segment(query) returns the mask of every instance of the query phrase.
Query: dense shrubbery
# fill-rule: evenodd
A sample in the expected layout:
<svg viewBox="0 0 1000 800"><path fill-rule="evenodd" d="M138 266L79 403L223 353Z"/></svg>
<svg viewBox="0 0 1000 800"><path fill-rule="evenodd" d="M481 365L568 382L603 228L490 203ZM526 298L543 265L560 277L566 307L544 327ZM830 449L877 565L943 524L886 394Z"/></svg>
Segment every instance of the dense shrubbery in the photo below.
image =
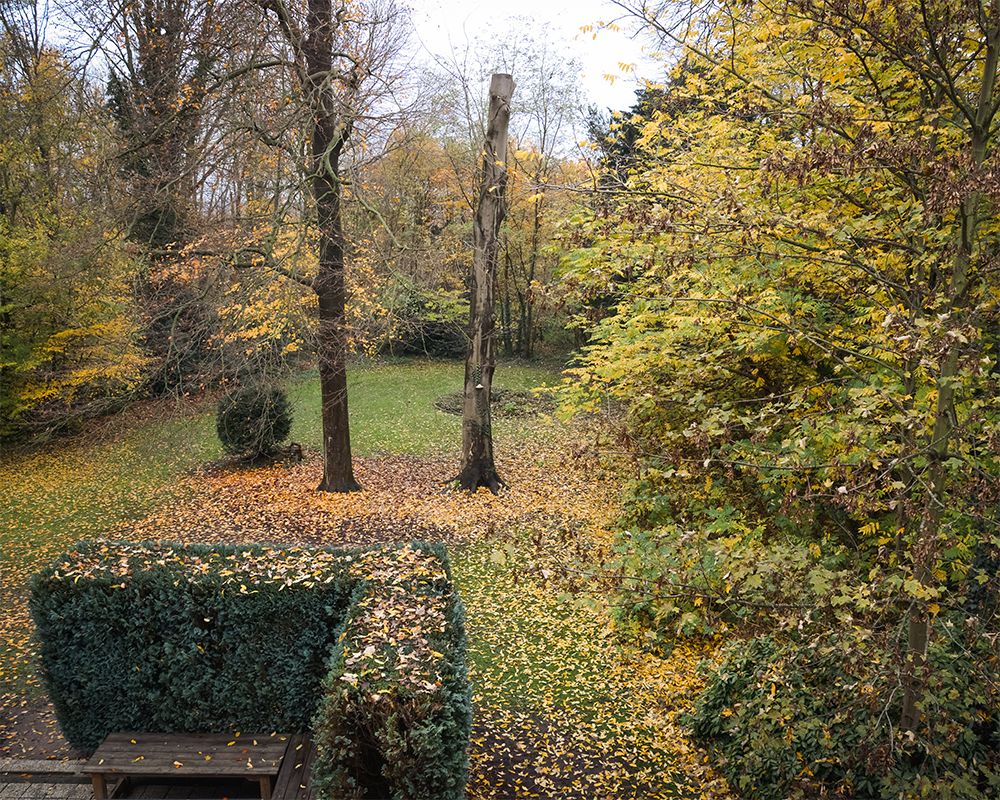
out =
<svg viewBox="0 0 1000 800"><path fill-rule="evenodd" d="M997 655L979 638L959 621L945 623L943 629L956 638L939 637L930 646L921 721L912 734L895 727L902 702L901 688L905 645L880 641L862 632L825 638L822 642L778 642L768 637L731 646L727 660L711 672L708 683L688 721L696 739L714 753L716 766L744 797L771 800L819 796L824 792L845 797L936 797L989 798L1000 792L1000 724L995 695L1000 673Z"/></svg>
<svg viewBox="0 0 1000 800"><path fill-rule="evenodd" d="M464 356L467 346L467 331L469 308L469 301L458 290L425 290L404 279L400 279L401 285L393 285L394 296L384 298L384 304L390 311L392 323L391 335L384 340L382 348L392 355L422 355L449 358Z"/></svg>
<svg viewBox="0 0 1000 800"><path fill-rule="evenodd" d="M466 673L464 607L453 593L417 591L404 607L393 594L413 592L408 587L394 587L380 596L369 592L353 605L342 642L331 660L332 668L324 684L325 698L315 725L320 753L317 764L318 786L323 796L350 798L370 796L462 800L468 772L466 748L471 725L471 692ZM413 636L396 644L391 636L373 637L373 619L422 631L423 636Z"/></svg>
<svg viewBox="0 0 1000 800"><path fill-rule="evenodd" d="M230 454L254 456L271 454L277 446L288 438L292 423L292 415L286 394L278 388L248 387L226 396L219 402L217 413L217 433L225 451Z"/></svg>
<svg viewBox="0 0 1000 800"><path fill-rule="evenodd" d="M792 16L765 3L722 3L697 32L697 47L682 39L661 100L640 119L628 194L579 217L563 272L566 291L587 313L577 320L590 342L564 386L565 409L603 415L614 428L602 445L634 459L630 514L598 578L616 606L637 611L630 624L668 633L766 634L797 643L771 653L741 654L714 672L696 728L735 785L752 796L967 797L998 795L997 672L1000 461L995 298L986 274L995 257L987 246L1000 228L994 197L980 190L973 177L1000 153L1000 126L990 104L1000 82L992 55L1000 51L978 20L944 13L913 16L909 0L891 0L878 10L803 1ZM936 166L950 159L973 166L945 199ZM676 36L668 4L644 10L649 29ZM912 52L944 40L964 43L931 62L912 59ZM838 96L789 88L803 77L837 87ZM927 134L929 121L947 117L955 134L948 142ZM907 85L949 86L933 99L915 96ZM918 676L927 656L931 665L926 681Z"/></svg>
<svg viewBox="0 0 1000 800"><path fill-rule="evenodd" d="M323 581L307 587L303 581L261 580L256 571L271 551L259 546L175 547L168 544L124 545L84 542L34 579L31 609L41 642L41 668L66 740L82 751L94 750L111 731L203 731L235 729L301 732L307 730L319 700L318 689L356 582L336 560L324 566Z"/></svg>

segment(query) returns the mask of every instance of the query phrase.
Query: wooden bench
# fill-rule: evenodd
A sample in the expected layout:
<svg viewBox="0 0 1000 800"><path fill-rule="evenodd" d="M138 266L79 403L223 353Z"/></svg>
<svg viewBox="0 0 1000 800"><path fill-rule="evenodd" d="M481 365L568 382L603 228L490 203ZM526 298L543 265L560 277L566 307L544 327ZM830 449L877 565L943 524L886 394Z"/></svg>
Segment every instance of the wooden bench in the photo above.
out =
<svg viewBox="0 0 1000 800"><path fill-rule="evenodd" d="M95 800L119 797L128 790L131 778L179 777L192 778L241 778L259 781L261 800L271 800L276 778L283 791L274 798L308 800L315 749L307 735L272 734L267 735L120 733L111 733L82 768L82 772L91 774ZM116 781L108 793L108 780ZM284 763L287 776L280 775Z"/></svg>

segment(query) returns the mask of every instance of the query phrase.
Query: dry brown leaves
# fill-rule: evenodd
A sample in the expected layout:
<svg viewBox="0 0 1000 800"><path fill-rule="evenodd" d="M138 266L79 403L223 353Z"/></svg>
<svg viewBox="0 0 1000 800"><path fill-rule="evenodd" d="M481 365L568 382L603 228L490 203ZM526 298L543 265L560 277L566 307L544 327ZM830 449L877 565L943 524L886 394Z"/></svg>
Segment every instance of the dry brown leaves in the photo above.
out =
<svg viewBox="0 0 1000 800"><path fill-rule="evenodd" d="M332 494L315 491L323 474L320 454L308 452L305 461L257 468L224 468L211 470L185 479L187 501L157 512L124 531L129 538L171 539L183 542L237 541L349 546L418 540L475 541L504 528L557 522L597 533L608 529L618 509L617 488L609 481L596 480L592 471L571 455L566 444L555 437L542 445L507 456L497 466L510 487L495 497L484 490L471 495L451 489L450 482L459 469L456 460L447 458L420 459L402 456L354 460L355 475L365 491L348 494Z"/></svg>

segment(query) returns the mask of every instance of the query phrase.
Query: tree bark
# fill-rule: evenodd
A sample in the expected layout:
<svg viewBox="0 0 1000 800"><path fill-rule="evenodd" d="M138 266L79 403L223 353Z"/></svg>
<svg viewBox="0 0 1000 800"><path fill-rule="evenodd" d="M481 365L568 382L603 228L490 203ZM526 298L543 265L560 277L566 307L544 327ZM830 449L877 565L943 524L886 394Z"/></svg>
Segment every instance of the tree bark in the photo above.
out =
<svg viewBox="0 0 1000 800"><path fill-rule="evenodd" d="M311 149L310 180L315 198L320 239L318 273L313 286L319 302L318 358L321 384L324 472L318 491L349 492L362 489L353 475L348 416L346 361L347 350L346 327L345 243L342 223L339 157L351 131L351 124L338 115L332 84L334 25L331 0L309 0L307 23L308 37L303 46L308 76L308 96L314 115Z"/></svg>
<svg viewBox="0 0 1000 800"><path fill-rule="evenodd" d="M348 407L346 362L347 348L345 323L346 295L343 238L341 227L339 185L332 187L333 194L325 196L322 205L317 195L317 204L320 209L320 225L327 241L321 245L319 272L314 286L319 302L318 356L321 388L324 472L318 491L341 492L359 491L362 487L354 478L350 441Z"/></svg>
<svg viewBox="0 0 1000 800"><path fill-rule="evenodd" d="M461 467L456 480L462 489L473 492L480 487L485 487L495 494L506 484L497 473L494 460L490 406L492 381L495 368L494 291L497 262L499 229L505 214L505 192L507 180L506 157L510 104L515 85L511 75L495 74L491 78L489 115L483 158L483 172L474 230L473 275L473 292L470 305L470 328L466 359L463 416L463 439Z"/></svg>

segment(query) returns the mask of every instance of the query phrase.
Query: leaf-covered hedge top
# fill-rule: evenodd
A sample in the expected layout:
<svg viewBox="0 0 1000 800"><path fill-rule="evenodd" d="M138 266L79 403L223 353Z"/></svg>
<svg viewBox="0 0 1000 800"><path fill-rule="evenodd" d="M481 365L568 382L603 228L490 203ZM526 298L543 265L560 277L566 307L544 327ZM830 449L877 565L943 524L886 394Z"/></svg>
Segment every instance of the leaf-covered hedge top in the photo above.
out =
<svg viewBox="0 0 1000 800"><path fill-rule="evenodd" d="M449 566L442 547L435 554L405 547L392 553L389 560L379 551L368 551L357 554L351 566L351 574L370 582L369 587L352 607L341 642L343 657L341 680L357 689L378 695L401 691L411 695L435 694L447 679L444 655L449 646L448 631L451 608L456 598L450 581Z"/></svg>
<svg viewBox="0 0 1000 800"><path fill-rule="evenodd" d="M214 585L222 590L229 586L244 594L266 586L277 586L279 590L295 586L310 588L339 580L364 580L387 584L401 584L411 587L422 584L442 588L449 580L447 560L440 546L406 545L400 548L361 551L257 545L184 545L160 541L138 543L98 540L81 542L36 577L36 581L77 582L83 579L105 582L113 588L121 587L145 573L169 571L175 574L177 580Z"/></svg>
<svg viewBox="0 0 1000 800"><path fill-rule="evenodd" d="M409 694L433 694L442 686L443 678L440 669L446 646L447 605L450 595L414 593L399 585L388 585L370 591L356 604L354 616L344 636L344 671L339 679L355 687L379 694L403 689Z"/></svg>
<svg viewBox="0 0 1000 800"><path fill-rule="evenodd" d="M380 549L355 551L348 555L350 573L352 577L381 584L414 587L421 585L433 586L443 590L451 581L450 568L443 546L414 543L391 550Z"/></svg>

